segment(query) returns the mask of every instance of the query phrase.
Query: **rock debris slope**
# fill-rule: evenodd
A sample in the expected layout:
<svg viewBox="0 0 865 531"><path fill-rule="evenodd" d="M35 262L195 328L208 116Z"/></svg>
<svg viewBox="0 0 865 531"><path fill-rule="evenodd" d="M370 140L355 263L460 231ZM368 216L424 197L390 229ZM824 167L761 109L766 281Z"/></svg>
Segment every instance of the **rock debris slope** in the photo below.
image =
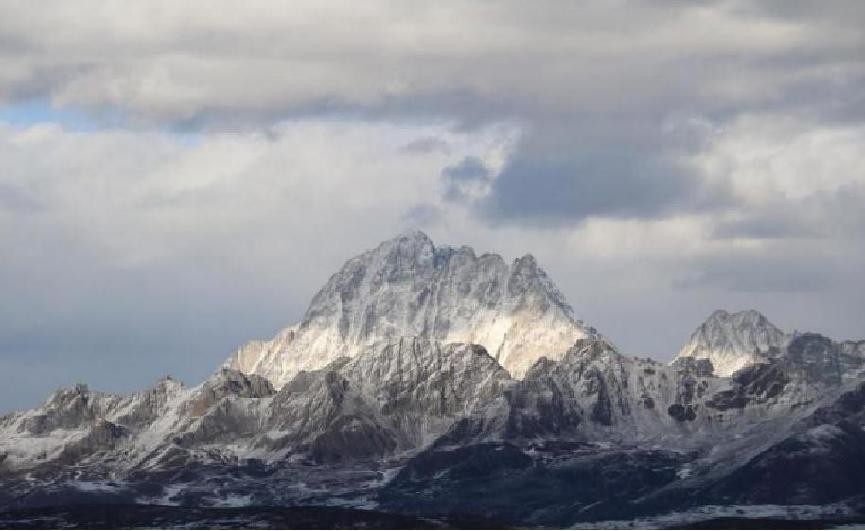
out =
<svg viewBox="0 0 865 531"><path fill-rule="evenodd" d="M470 247L436 247L423 232L409 232L349 260L314 297L301 322L282 331L270 341L257 341L247 344L228 360L227 367L268 378L278 389L301 370L318 369L342 356L353 357L371 345L390 343L402 336L427 338L442 343L469 343L483 345L492 356L515 377L521 377L538 358L558 358L578 339L598 336L597 332L576 319L570 305L530 254L508 264L497 254L476 255Z"/></svg>

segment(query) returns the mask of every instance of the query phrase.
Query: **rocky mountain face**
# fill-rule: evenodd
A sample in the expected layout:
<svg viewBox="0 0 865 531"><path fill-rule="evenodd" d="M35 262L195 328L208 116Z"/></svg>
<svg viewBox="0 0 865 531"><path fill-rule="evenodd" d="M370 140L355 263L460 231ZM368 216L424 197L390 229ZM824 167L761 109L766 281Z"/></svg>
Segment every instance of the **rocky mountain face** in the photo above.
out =
<svg viewBox="0 0 865 531"><path fill-rule="evenodd" d="M110 461L112 474L176 468L198 462L262 458L271 460L299 454L320 463L399 453L429 444L468 412L500 395L502 386L512 382L509 375L481 346L460 344L445 345L418 338L405 338L383 348L372 348L354 358L339 358L322 369L300 372L277 393L266 379L224 368L198 386L187 390L174 380L165 379L152 389L129 397L99 393L82 386L57 392L41 408L0 418L0 455L4 455L0 470L52 475L68 466L101 467Z"/></svg>
<svg viewBox="0 0 865 531"><path fill-rule="evenodd" d="M732 313L722 310L717 310L692 334L689 340L681 349L676 358L690 357L709 360L718 376L729 376L741 368L764 360L769 350L781 348L788 339L786 334L770 322L765 316L753 310Z"/></svg>
<svg viewBox="0 0 865 531"><path fill-rule="evenodd" d="M284 330L271 340L252 342L240 349L226 364L230 368L267 377L277 388L286 383L299 371L320 368L342 356L353 357L370 346L386 344L404 337L422 337L442 343L470 343L483 345L499 363L518 378L541 356L554 358L562 354L577 339L597 336L597 332L576 319L564 297L530 254L508 263L497 254L476 255L470 247L438 247L422 232L409 232L349 260L314 297L301 322Z"/></svg>
<svg viewBox="0 0 865 531"><path fill-rule="evenodd" d="M661 514L698 515L706 506L765 511L768 503L792 511L853 515L864 514L865 341L837 342L818 334L784 335L758 314L716 312L691 338L695 346L669 364L627 355L573 318L568 305L532 259L524 258L509 266L493 255L476 256L468 249L436 249L422 234L408 234L352 260L317 294L303 322L270 342L250 344L203 383L189 388L168 377L148 390L130 395L101 394L81 385L55 393L40 407L0 418L0 509L99 502L199 506L293 506L338 505L424 518L458 515L521 526L569 526L590 521L628 519ZM718 375L713 352L746 352L752 346L760 350L729 376ZM450 340L467 333L488 343ZM319 354L303 358L301 345ZM528 349L534 337L543 346Z"/></svg>

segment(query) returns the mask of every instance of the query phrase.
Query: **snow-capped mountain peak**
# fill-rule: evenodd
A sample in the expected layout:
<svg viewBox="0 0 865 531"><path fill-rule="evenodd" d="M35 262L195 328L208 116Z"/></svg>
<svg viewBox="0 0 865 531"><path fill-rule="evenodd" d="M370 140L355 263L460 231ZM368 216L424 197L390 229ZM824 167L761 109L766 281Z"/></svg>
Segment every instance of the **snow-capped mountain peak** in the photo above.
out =
<svg viewBox="0 0 865 531"><path fill-rule="evenodd" d="M471 343L483 345L513 376L520 377L539 357L560 358L577 339L596 336L596 331L575 318L571 307L531 254L518 258L509 265L497 254L477 255L471 247L436 247L427 235L419 231L409 231L347 261L314 297L301 322L280 332L273 340L252 342L241 349L227 362L227 366L245 372L265 376L278 388L300 371L320 368L342 356L352 357L369 346L390 342L401 337L425 337L445 343Z"/></svg>
<svg viewBox="0 0 865 531"><path fill-rule="evenodd" d="M774 348L780 349L788 340L788 336L773 324L762 314L755 310L732 312L724 310L715 310L705 322L698 327L677 355L676 359L687 357L710 360L714 368L715 374L721 376L729 376L738 370L764 359L768 352Z"/></svg>

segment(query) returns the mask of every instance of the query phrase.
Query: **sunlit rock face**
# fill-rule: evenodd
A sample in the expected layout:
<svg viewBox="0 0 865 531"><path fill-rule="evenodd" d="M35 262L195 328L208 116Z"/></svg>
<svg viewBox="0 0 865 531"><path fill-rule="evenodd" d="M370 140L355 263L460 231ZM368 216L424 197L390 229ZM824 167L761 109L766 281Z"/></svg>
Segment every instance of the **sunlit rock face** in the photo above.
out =
<svg viewBox="0 0 865 531"><path fill-rule="evenodd" d="M519 379L540 356L558 360L578 338L597 337L597 332L576 319L564 297L530 254L507 263L497 254L476 255L470 247L436 247L426 234L410 231L348 261L314 297L302 321L282 331L270 341L257 341L244 346L227 362L227 366L246 373L264 376L279 388L301 370L318 369L341 357L354 357L368 346L389 344L401 337L423 337L443 343L468 343L482 345L506 370Z"/></svg>
<svg viewBox="0 0 865 531"><path fill-rule="evenodd" d="M787 335L760 313L753 310L731 313L724 310L717 310L702 324L698 327L677 355L676 359L688 357L710 360L715 374L719 376L729 376L741 368L754 364L764 359L774 349L779 349L784 346L788 339Z"/></svg>

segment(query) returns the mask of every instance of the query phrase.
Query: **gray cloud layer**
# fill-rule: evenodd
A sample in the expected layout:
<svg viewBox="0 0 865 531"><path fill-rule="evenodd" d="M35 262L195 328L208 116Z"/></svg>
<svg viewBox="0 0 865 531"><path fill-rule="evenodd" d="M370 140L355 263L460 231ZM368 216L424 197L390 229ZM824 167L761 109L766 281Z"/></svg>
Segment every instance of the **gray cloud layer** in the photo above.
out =
<svg viewBox="0 0 865 531"><path fill-rule="evenodd" d="M422 5L399 2L150 2L117 4L92 0L0 3L0 251L0 375L0 410L31 403L53 386L87 378L104 387L132 389L168 371L199 379L240 341L269 333L299 316L312 292L343 259L407 226L421 226L439 240L517 255L531 250L544 262L582 315L628 349L668 357L696 323L695 316L721 306L759 307L787 327L813 328L844 336L865 336L865 292L860 277L865 265L865 95L865 4L858 1L823 3L790 1L610 2L440 2ZM63 113L87 117L87 128L62 118ZM45 107L37 118L20 109Z"/></svg>

